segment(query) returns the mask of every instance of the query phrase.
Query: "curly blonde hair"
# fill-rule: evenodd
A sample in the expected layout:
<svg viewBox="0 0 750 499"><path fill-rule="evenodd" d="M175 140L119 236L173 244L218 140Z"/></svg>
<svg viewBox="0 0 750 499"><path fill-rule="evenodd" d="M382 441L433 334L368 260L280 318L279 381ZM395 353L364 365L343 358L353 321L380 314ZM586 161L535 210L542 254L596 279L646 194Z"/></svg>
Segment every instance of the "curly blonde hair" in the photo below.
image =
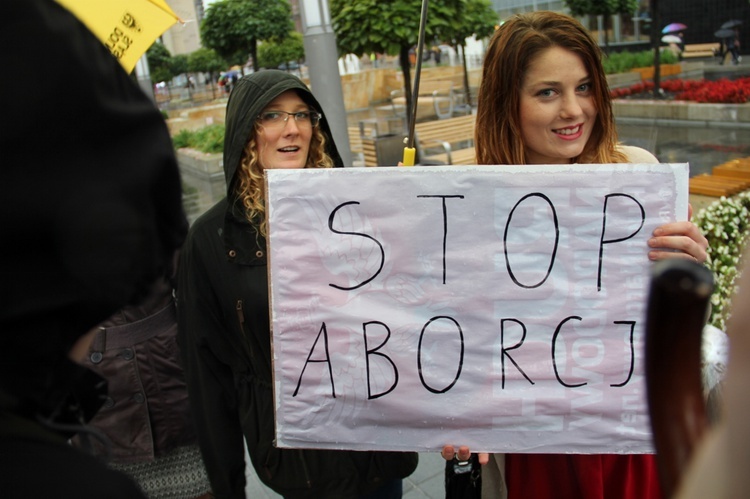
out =
<svg viewBox="0 0 750 499"><path fill-rule="evenodd" d="M256 136L259 129L257 124L253 133L245 146L237 174L236 193L245 210L247 220L252 223L260 219L258 226L261 235L267 236L267 226L265 216L265 202L263 168L258 159ZM319 126L313 128L308 157L304 168L333 168L333 160L326 152L326 137Z"/></svg>

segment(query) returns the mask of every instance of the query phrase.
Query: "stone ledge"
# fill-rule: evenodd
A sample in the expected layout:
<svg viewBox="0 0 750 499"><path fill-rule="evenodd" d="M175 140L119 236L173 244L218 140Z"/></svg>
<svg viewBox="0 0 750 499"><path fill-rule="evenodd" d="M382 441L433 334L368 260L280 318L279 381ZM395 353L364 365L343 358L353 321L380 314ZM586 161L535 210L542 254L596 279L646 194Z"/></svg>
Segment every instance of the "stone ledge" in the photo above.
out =
<svg viewBox="0 0 750 499"><path fill-rule="evenodd" d="M223 155L220 153L205 153L189 148L181 148L176 151L178 163L181 174L187 183L197 188L202 198L207 200L212 203L220 199L226 194L225 175L223 169Z"/></svg>
<svg viewBox="0 0 750 499"><path fill-rule="evenodd" d="M695 122L696 126L710 126L714 125L750 127L750 103L742 104L720 104L698 103L683 101L669 101L663 102L648 100L633 100L615 99L613 103L613 111L616 119L634 119L657 123L664 122L669 123L677 121Z"/></svg>

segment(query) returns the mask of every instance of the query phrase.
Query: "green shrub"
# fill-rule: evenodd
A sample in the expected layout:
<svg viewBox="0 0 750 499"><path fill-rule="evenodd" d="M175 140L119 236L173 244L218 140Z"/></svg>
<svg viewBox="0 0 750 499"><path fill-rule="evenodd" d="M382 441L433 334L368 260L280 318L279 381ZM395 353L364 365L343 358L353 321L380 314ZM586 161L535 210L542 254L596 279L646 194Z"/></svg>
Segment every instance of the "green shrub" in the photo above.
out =
<svg viewBox="0 0 750 499"><path fill-rule="evenodd" d="M708 240L708 253L711 261L706 265L714 272L715 284L714 292L711 298L712 312L709 323L722 330L726 330L726 322L731 312L729 307L731 299L736 290L736 280L739 275L738 269L743 250L748 241L750 233L750 191L746 191L730 198L723 197L700 211L694 216L693 221L702 231L704 235Z"/></svg>
<svg viewBox="0 0 750 499"><path fill-rule="evenodd" d="M223 151L225 128L224 124L212 124L200 129L195 132L195 143L193 147L201 151L208 153L219 153Z"/></svg>
<svg viewBox="0 0 750 499"><path fill-rule="evenodd" d="M175 135L172 139L174 148L176 149L188 147L191 147L192 132L187 130L183 129Z"/></svg>
<svg viewBox="0 0 750 499"><path fill-rule="evenodd" d="M627 72L633 68L637 68L653 66L654 62L654 55L652 50L637 52L623 52L613 53L603 58L602 63L606 74L611 74ZM678 62L678 57L668 50L660 53L660 64L672 64Z"/></svg>
<svg viewBox="0 0 750 499"><path fill-rule="evenodd" d="M194 131L182 130L175 135L172 140L175 149L190 147L206 153L219 153L223 151L223 147L225 128L224 124L213 124Z"/></svg>

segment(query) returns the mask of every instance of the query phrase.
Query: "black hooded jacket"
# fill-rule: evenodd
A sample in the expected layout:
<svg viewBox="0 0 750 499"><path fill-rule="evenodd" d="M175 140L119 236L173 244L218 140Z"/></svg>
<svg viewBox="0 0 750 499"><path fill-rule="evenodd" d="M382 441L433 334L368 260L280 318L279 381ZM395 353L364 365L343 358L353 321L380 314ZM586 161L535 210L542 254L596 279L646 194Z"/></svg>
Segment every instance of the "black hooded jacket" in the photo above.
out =
<svg viewBox="0 0 750 499"><path fill-rule="evenodd" d="M0 63L6 77L1 79L0 161L3 191L0 200L0 290L0 496L9 497L141 498L136 485L124 475L111 470L95 458L70 447L66 441L101 404L104 381L67 357L76 340L118 309L143 297L155 279L165 273L188 228L182 208L179 173L168 130L159 111L97 38L60 4L51 0L7 0L0 21Z"/></svg>
<svg viewBox="0 0 750 499"><path fill-rule="evenodd" d="M227 107L224 158L228 195L193 223L182 251L177 285L179 340L202 452L213 491L217 498L244 498L245 475L243 435L258 476L267 485L287 498L352 498L375 489L388 480L408 476L417 466L417 453L393 453L278 449L273 446L274 424L266 244L265 239L247 219L234 193L235 176L244 147L252 133L258 113L280 94L293 88L312 109L323 111L302 81L286 72L269 70L243 77L233 89ZM327 138L327 151L337 167L342 164L324 115L319 125Z"/></svg>

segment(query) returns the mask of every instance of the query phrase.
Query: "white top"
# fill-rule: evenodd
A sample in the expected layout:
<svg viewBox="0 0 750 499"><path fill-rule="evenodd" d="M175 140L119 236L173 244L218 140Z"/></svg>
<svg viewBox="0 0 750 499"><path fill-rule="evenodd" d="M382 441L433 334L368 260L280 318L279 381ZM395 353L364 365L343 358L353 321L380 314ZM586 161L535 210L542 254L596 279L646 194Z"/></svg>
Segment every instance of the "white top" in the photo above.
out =
<svg viewBox="0 0 750 499"><path fill-rule="evenodd" d="M650 152L646 150L639 147L632 146L628 146L623 144L619 144L618 149L625 153L628 158L628 163L659 163L659 160Z"/></svg>

